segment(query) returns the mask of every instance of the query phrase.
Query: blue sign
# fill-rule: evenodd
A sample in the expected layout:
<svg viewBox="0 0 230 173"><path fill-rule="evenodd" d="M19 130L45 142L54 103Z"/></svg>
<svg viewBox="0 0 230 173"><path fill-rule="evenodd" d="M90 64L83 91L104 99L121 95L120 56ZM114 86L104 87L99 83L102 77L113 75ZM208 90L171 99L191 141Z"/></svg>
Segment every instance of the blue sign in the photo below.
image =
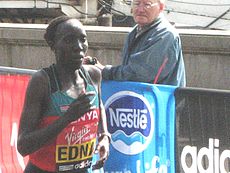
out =
<svg viewBox="0 0 230 173"><path fill-rule="evenodd" d="M108 129L112 136L110 151L110 155L105 165L105 173L175 173L175 150L174 152L175 144L175 106L174 93L175 87L162 85L155 85L133 82L102 81L102 100L103 100L107 116L108 124Z"/></svg>

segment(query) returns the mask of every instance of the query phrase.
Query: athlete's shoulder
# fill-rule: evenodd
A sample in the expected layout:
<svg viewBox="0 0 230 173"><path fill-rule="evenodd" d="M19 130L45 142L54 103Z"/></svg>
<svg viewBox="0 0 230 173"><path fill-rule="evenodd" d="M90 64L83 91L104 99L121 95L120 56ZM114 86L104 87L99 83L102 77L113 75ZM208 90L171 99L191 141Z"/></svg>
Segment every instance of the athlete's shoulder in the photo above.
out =
<svg viewBox="0 0 230 173"><path fill-rule="evenodd" d="M83 67L89 74L93 81L98 82L102 81L101 80L101 70L95 66L93 65L83 65Z"/></svg>

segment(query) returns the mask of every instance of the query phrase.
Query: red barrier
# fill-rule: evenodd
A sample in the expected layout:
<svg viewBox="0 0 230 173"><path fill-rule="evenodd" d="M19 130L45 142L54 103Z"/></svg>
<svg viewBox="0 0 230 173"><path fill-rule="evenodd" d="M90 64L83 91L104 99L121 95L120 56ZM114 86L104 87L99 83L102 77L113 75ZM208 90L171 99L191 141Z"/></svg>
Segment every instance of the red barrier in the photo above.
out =
<svg viewBox="0 0 230 173"><path fill-rule="evenodd" d="M13 75L5 74L1 74L0 77L0 173L22 173L25 167L25 165L28 159L27 157L23 159L23 157L18 153L16 143L17 143L17 139L19 122L24 100L26 88L30 77L29 75L19 75L15 74Z"/></svg>

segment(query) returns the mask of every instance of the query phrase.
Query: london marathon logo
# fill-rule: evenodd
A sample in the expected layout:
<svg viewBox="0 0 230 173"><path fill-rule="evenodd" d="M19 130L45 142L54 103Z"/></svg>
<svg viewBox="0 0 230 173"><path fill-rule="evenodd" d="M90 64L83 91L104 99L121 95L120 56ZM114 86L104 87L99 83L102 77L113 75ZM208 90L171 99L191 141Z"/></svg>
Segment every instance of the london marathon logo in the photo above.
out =
<svg viewBox="0 0 230 173"><path fill-rule="evenodd" d="M134 155L140 153L146 149L152 139L154 128L154 123L152 109L147 99L146 99L141 95L134 92L128 91L121 91L114 94L108 98L105 104L106 113L108 118L108 129L112 136L111 144L116 150L124 154L129 155Z"/></svg>

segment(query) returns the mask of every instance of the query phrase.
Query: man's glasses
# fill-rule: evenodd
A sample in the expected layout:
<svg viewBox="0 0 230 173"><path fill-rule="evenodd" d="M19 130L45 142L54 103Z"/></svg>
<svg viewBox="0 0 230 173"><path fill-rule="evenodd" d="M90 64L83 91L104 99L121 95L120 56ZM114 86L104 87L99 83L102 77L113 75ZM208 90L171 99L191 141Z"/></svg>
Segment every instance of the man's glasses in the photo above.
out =
<svg viewBox="0 0 230 173"><path fill-rule="evenodd" d="M142 4L142 3L138 1L134 2L136 1L133 2L133 7L136 8L144 7L142 8L147 9L149 9L154 6L158 4L158 2L154 3L150 2L147 2Z"/></svg>

